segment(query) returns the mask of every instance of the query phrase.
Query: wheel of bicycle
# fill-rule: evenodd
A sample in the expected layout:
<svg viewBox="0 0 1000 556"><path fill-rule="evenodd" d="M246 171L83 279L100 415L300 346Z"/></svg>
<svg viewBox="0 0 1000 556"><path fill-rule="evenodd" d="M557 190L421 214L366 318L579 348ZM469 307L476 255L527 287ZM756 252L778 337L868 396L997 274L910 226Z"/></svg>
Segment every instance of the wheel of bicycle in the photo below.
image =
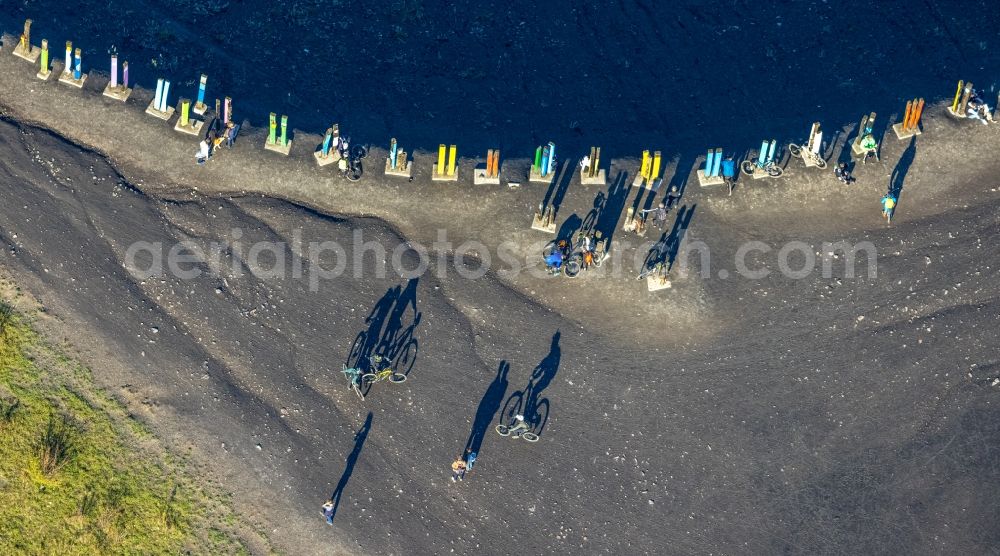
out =
<svg viewBox="0 0 1000 556"><path fill-rule="evenodd" d="M744 174L751 176L754 174L755 164L753 160L744 160L741 164L741 169Z"/></svg>
<svg viewBox="0 0 1000 556"><path fill-rule="evenodd" d="M360 399L364 400L366 398L365 397L357 383L352 381L351 384L352 390L357 394Z"/></svg>
<svg viewBox="0 0 1000 556"><path fill-rule="evenodd" d="M797 158L801 157L802 153L802 147L798 145L794 144L788 144L788 150L792 156Z"/></svg>
<svg viewBox="0 0 1000 556"><path fill-rule="evenodd" d="M564 265L564 272L567 277L573 278L579 275L581 269L582 255L576 254L569 259Z"/></svg>
<svg viewBox="0 0 1000 556"><path fill-rule="evenodd" d="M356 168L352 168L348 171L347 175L348 181L359 181L363 174L363 168L359 159L356 163Z"/></svg>
<svg viewBox="0 0 1000 556"><path fill-rule="evenodd" d="M378 377L376 373L366 373L361 376L362 383L370 384L376 382Z"/></svg>
<svg viewBox="0 0 1000 556"><path fill-rule="evenodd" d="M533 443L539 441L539 436L531 432L525 432L520 435L525 441Z"/></svg>
<svg viewBox="0 0 1000 556"><path fill-rule="evenodd" d="M816 164L819 169L824 169L828 166L826 160L821 157L817 156L816 159Z"/></svg>
<svg viewBox="0 0 1000 556"><path fill-rule="evenodd" d="M407 378L405 374L394 372L389 376L389 381L393 383L400 383L405 382Z"/></svg>
<svg viewBox="0 0 1000 556"><path fill-rule="evenodd" d="M350 148L350 156L355 159L362 159L366 157L368 153L366 146L354 144Z"/></svg>
<svg viewBox="0 0 1000 556"><path fill-rule="evenodd" d="M351 351L348 357L347 363L353 365L357 366L366 347L367 341L367 335L365 331L360 331L356 337L352 345Z"/></svg>
<svg viewBox="0 0 1000 556"><path fill-rule="evenodd" d="M494 428L498 434L502 436L509 436L510 432L509 428L505 425L498 425Z"/></svg>
<svg viewBox="0 0 1000 556"><path fill-rule="evenodd" d="M776 165L772 165L768 167L767 172L771 177L780 177L784 171Z"/></svg>

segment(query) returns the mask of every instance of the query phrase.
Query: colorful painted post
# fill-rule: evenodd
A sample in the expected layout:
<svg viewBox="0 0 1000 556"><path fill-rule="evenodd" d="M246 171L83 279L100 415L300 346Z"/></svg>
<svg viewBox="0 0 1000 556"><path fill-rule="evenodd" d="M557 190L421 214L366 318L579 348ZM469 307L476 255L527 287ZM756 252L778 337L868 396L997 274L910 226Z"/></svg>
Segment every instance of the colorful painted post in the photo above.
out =
<svg viewBox="0 0 1000 556"><path fill-rule="evenodd" d="M168 98L170 86L171 84L169 80L164 80L163 91L160 107L157 109L163 113L168 111Z"/></svg>
<svg viewBox="0 0 1000 556"><path fill-rule="evenodd" d="M267 140L268 144L272 145L276 143L277 117L276 113L271 112L269 118L269 132Z"/></svg>
<svg viewBox="0 0 1000 556"><path fill-rule="evenodd" d="M541 175L544 179L548 174L548 169L550 166L550 150L549 146L544 146L542 150L541 169Z"/></svg>
<svg viewBox="0 0 1000 556"><path fill-rule="evenodd" d="M537 171L540 176L541 174L541 167L542 147L540 146L536 148L533 166L533 168Z"/></svg>
<svg viewBox="0 0 1000 556"><path fill-rule="evenodd" d="M393 171L397 169L397 151L398 147L396 138L391 138L390 143L390 150L389 154L390 162L390 167Z"/></svg>
<svg viewBox="0 0 1000 556"><path fill-rule="evenodd" d="M231 97L226 96L224 100L224 110L223 121L227 124L231 121L232 117L232 101Z"/></svg>
<svg viewBox="0 0 1000 556"><path fill-rule="evenodd" d="M718 147L715 151L715 155L712 169L711 176L716 177L720 177L721 164L723 156L722 149Z"/></svg>
<svg viewBox="0 0 1000 556"><path fill-rule="evenodd" d="M962 97L957 114L963 116L963 117L967 116L968 101L974 89L973 84L969 81L966 85L962 94Z"/></svg>
<svg viewBox="0 0 1000 556"><path fill-rule="evenodd" d="M189 127L190 113L190 101L187 99L181 99L181 114L179 122L181 126L185 127Z"/></svg>
<svg viewBox="0 0 1000 556"><path fill-rule="evenodd" d="M284 147L288 145L287 132L287 116L282 114L281 119L281 128L280 145Z"/></svg>
<svg viewBox="0 0 1000 556"><path fill-rule="evenodd" d="M129 78L129 66L127 61L122 62L122 87L128 90Z"/></svg>
<svg viewBox="0 0 1000 556"><path fill-rule="evenodd" d="M123 75L123 81L120 82L118 78L118 58L116 53L111 55L111 78L109 83L103 91L103 95L121 101L126 101L131 92L127 86L127 81L128 77L127 72L127 61L122 65Z"/></svg>
<svg viewBox="0 0 1000 556"><path fill-rule="evenodd" d="M488 149L487 153L485 166L477 166L474 172L474 185L499 185L499 149Z"/></svg>
<svg viewBox="0 0 1000 556"><path fill-rule="evenodd" d="M110 81L109 86L113 88L118 88L118 70L117 55L112 53L111 58L111 64Z"/></svg>
<svg viewBox="0 0 1000 556"><path fill-rule="evenodd" d="M443 174L444 172L446 157L446 144L439 144L438 157L436 168L438 170L434 173Z"/></svg>
<svg viewBox="0 0 1000 556"><path fill-rule="evenodd" d="M556 169L556 146L553 142L549 142L548 146L549 150L548 167L545 175L553 173Z"/></svg>
<svg viewBox="0 0 1000 556"><path fill-rule="evenodd" d="M192 120L190 116L191 102L189 99L184 98L180 99L181 113L180 117L175 125L174 130L192 135L198 135L203 124L203 122L199 120Z"/></svg>
<svg viewBox="0 0 1000 556"><path fill-rule="evenodd" d="M329 127L326 131L324 138L321 151L324 158L329 157L330 148L332 143L333 133L333 129Z"/></svg>
<svg viewBox="0 0 1000 556"><path fill-rule="evenodd" d="M72 68L72 56L73 50L71 41L67 41L66 44L65 58L65 62L62 74L67 77L70 73Z"/></svg>
<svg viewBox="0 0 1000 556"><path fill-rule="evenodd" d="M963 80L959 80L957 88L952 105L950 109L953 114L957 113L958 106L964 84Z"/></svg>
<svg viewBox="0 0 1000 556"><path fill-rule="evenodd" d="M449 157L447 169L447 176L456 176L457 154L457 146L453 144L454 145L450 145L449 152Z"/></svg>
<svg viewBox="0 0 1000 556"><path fill-rule="evenodd" d="M154 97L146 109L146 113L165 121L169 119L175 111L175 107L167 105L167 98L170 82L162 78L157 79L157 86L155 90Z"/></svg>
<svg viewBox="0 0 1000 556"><path fill-rule="evenodd" d="M642 152L642 156L640 168L640 175L644 180L648 179L651 166L651 159L649 150L645 150Z"/></svg>
<svg viewBox="0 0 1000 556"><path fill-rule="evenodd" d="M87 78L82 72L82 52L80 48L76 48L71 54L71 43L67 41L67 60L70 64L64 70L60 77L59 81L66 84L74 86L78 88L82 88Z"/></svg>
<svg viewBox="0 0 1000 556"><path fill-rule="evenodd" d="M920 99L907 100L903 121L892 126L894 132L899 140L904 140L914 136L922 134L917 124L924 105L924 99Z"/></svg>
<svg viewBox="0 0 1000 556"><path fill-rule="evenodd" d="M76 48L74 54L74 63L73 78L78 81L82 78L82 52L80 48Z"/></svg>
<svg viewBox="0 0 1000 556"><path fill-rule="evenodd" d="M46 81L51 74L51 70L49 68L49 61L48 40L43 39L41 43L40 62L40 67L39 71L36 75L36 77Z"/></svg>
<svg viewBox="0 0 1000 556"><path fill-rule="evenodd" d="M707 149L705 168L697 170L697 178L701 187L716 185L720 185L724 183L723 177L719 176L719 171L722 160L722 148Z"/></svg>
<svg viewBox="0 0 1000 556"><path fill-rule="evenodd" d="M205 104L205 98L207 83L207 74L201 74L199 84L198 94L196 102L194 106L194 112L200 115L204 115L207 110L207 106Z"/></svg>
<svg viewBox="0 0 1000 556"><path fill-rule="evenodd" d="M412 178L412 165L407 162L407 154L405 150L400 149L396 138L391 138L390 145L389 154L386 159L384 173L389 176Z"/></svg>
<svg viewBox="0 0 1000 556"><path fill-rule="evenodd" d="M269 114L269 121L268 136L264 146L266 150L270 150L288 156L293 141L287 138L287 116L282 115L281 120L281 133L280 138L277 134L278 123L277 114L273 112Z"/></svg>

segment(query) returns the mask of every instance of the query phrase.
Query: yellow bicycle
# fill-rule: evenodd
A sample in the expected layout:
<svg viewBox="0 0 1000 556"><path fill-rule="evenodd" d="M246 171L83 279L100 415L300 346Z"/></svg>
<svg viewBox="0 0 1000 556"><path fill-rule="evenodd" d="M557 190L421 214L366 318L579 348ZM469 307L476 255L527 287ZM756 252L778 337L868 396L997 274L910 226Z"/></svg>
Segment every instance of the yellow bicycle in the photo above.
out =
<svg viewBox="0 0 1000 556"><path fill-rule="evenodd" d="M370 357L372 372L366 373L362 375L361 380L364 385L370 385L378 382L387 381L394 383L401 383L406 381L406 375L397 372L389 366L379 369L380 365L384 359L382 356L374 355Z"/></svg>

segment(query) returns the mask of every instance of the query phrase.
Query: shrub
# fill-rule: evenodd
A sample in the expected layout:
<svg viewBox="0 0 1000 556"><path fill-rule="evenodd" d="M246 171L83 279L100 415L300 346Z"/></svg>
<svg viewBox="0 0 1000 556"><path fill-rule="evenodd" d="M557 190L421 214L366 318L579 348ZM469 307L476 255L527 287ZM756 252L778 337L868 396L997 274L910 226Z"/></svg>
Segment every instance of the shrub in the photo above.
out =
<svg viewBox="0 0 1000 556"><path fill-rule="evenodd" d="M62 415L58 418L50 415L45 431L41 436L39 450L39 461L41 469L44 474L49 475L57 471L70 460L74 453L74 428L67 415Z"/></svg>

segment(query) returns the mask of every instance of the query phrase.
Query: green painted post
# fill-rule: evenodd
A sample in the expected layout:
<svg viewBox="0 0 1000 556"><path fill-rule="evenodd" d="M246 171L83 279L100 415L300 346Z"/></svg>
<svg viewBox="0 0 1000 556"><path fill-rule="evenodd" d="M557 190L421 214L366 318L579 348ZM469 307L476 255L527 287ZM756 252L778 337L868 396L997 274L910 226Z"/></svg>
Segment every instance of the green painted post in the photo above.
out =
<svg viewBox="0 0 1000 556"><path fill-rule="evenodd" d="M282 114L281 121L281 132L280 145L283 147L287 146L287 116Z"/></svg>
<svg viewBox="0 0 1000 556"><path fill-rule="evenodd" d="M276 140L276 117L277 117L275 113L270 113L269 130L269 134L267 140L268 144L275 144Z"/></svg>
<svg viewBox="0 0 1000 556"><path fill-rule="evenodd" d="M538 146L536 149L533 167L540 170L542 153L542 147Z"/></svg>

